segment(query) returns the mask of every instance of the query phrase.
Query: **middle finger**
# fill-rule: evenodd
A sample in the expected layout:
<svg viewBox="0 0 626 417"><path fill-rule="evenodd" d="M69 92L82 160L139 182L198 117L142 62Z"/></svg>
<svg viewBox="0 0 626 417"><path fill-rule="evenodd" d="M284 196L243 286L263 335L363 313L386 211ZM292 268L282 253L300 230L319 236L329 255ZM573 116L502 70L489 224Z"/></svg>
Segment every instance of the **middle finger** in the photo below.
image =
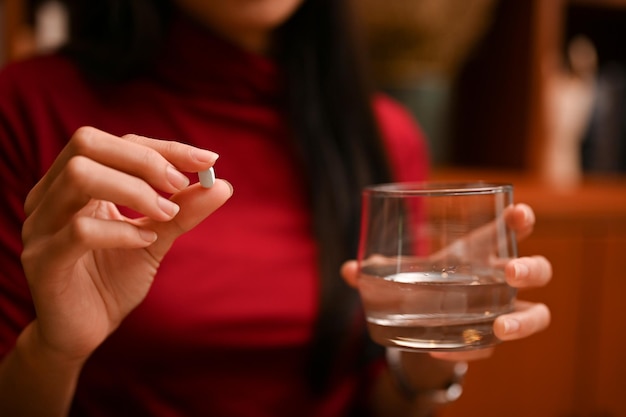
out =
<svg viewBox="0 0 626 417"><path fill-rule="evenodd" d="M517 258L512 260L505 265L505 275L508 283L512 286L517 288L538 287L544 286L552 279L552 267L550 262L543 256L536 255Z"/></svg>
<svg viewBox="0 0 626 417"><path fill-rule="evenodd" d="M48 172L29 194L25 206L26 212L30 213L39 203L45 192L65 168L65 166L73 157L82 155L101 164L143 179L156 188L165 192L172 193L179 191L187 186L190 180L177 169L193 172L209 168L217 158L217 154L180 143L171 141L163 141L131 135L121 138L91 127L84 127L77 130L55 161Z"/></svg>

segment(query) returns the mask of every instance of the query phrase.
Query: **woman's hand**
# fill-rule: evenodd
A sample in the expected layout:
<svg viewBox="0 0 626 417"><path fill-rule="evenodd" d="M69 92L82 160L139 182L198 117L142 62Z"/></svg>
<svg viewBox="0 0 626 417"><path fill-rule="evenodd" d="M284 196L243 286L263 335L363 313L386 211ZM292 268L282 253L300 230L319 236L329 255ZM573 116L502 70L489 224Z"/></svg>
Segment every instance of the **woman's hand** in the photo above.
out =
<svg viewBox="0 0 626 417"><path fill-rule="evenodd" d="M550 310L543 304L517 300L515 304L515 311L498 317L493 324L495 335L502 340L513 340L527 337L548 327L550 320ZM519 257L508 262L505 267L505 273L508 284L519 289L545 286L552 278L552 268L550 262L542 256L531 256L529 257ZM507 224L515 231L519 240L529 236L535 224L535 215L531 208L524 204L518 204L506 213ZM493 348L482 349L464 352L453 352L431 353L431 356L455 361L466 361L488 357L492 354ZM342 275L348 284L356 288L358 284L357 262L353 260L345 263L342 268ZM475 237L480 238L484 231L480 231Z"/></svg>
<svg viewBox="0 0 626 417"><path fill-rule="evenodd" d="M38 317L28 329L38 347L67 360L84 360L146 296L162 259L176 238L191 229L224 203L232 195L232 187L226 182L218 179L211 189L203 189L199 184L189 185L189 179L180 172L196 172L210 168L217 158L217 154L175 142L157 140L131 135L120 138L93 128L86 127L77 130L50 169L29 194L25 203L26 219L23 228L24 249L22 261ZM122 215L116 206L126 206L144 217L131 219ZM169 200L159 193L172 194Z"/></svg>

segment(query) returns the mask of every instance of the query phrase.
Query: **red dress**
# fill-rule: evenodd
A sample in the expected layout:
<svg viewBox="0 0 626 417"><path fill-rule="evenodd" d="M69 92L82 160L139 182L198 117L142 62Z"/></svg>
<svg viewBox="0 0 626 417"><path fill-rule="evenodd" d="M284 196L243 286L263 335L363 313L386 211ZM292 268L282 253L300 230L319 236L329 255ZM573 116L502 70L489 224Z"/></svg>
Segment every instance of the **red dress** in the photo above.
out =
<svg viewBox="0 0 626 417"><path fill-rule="evenodd" d="M303 376L316 308L318 289L315 244L303 175L293 156L281 106L277 69L271 60L244 52L194 27L179 25L173 31L159 65L148 75L120 85L94 84L84 78L73 63L60 55L41 57L7 66L0 73L0 165L2 196L0 213L0 359L11 349L20 330L35 316L20 263L22 207L27 192L45 172L73 132L80 126L91 125L118 135L132 133L190 143L220 153L215 172L232 183L236 192L229 202L192 231L180 238L165 258L147 298L88 360L82 372L71 413L75 416L150 416L321 417L344 416L369 384L365 375L346 374L323 399L313 397ZM406 112L391 100L382 96L375 98L375 107L397 180L424 180L428 160L422 135Z"/></svg>

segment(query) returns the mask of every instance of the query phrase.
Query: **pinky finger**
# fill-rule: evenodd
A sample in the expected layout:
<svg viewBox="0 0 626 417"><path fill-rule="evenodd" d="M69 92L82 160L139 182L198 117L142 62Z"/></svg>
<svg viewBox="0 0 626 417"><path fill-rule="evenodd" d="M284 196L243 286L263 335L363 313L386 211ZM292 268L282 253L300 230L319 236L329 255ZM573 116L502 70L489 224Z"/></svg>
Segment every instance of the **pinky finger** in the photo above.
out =
<svg viewBox="0 0 626 417"><path fill-rule="evenodd" d="M78 217L61 231L59 238L68 242L74 242L77 246L81 246L87 249L132 248L137 248L144 247L154 242L157 238L157 234L153 231L138 227L126 221L120 220L107 220L84 216L85 217Z"/></svg>
<svg viewBox="0 0 626 417"><path fill-rule="evenodd" d="M541 331L548 327L550 323L551 317L550 311L546 305L539 303L534 303L523 301L516 301L516 312L498 317L494 324L494 331L497 337L502 340L512 340L524 338Z"/></svg>
<svg viewBox="0 0 626 417"><path fill-rule="evenodd" d="M128 222L119 220L105 220L88 217L78 217L62 229L57 234L49 243L47 254L42 254L50 259L49 265L62 268L70 265L87 252L91 250L104 249L135 249L147 247L157 240L157 234L153 231L136 226Z"/></svg>

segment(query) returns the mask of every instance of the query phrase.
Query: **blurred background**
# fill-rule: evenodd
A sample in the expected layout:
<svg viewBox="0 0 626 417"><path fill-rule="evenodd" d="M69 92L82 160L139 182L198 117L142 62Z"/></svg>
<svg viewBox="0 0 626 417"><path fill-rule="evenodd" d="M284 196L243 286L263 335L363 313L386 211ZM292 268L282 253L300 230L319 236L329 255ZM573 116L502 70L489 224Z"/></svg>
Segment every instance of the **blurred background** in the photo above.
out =
<svg viewBox="0 0 626 417"><path fill-rule="evenodd" d="M471 364L464 395L440 414L444 417L626 417L626 0L355 0L366 37L367 50L378 86L408 107L427 134L433 161L433 180L489 180L513 182L517 201L530 203L538 217L535 233L520 245L520 255L543 254L553 262L555 279L547 288L524 291L519 297L548 303L554 316L551 328L527 340L502 344L491 359ZM64 9L54 0L0 0L0 65L61 46L67 33Z"/></svg>

